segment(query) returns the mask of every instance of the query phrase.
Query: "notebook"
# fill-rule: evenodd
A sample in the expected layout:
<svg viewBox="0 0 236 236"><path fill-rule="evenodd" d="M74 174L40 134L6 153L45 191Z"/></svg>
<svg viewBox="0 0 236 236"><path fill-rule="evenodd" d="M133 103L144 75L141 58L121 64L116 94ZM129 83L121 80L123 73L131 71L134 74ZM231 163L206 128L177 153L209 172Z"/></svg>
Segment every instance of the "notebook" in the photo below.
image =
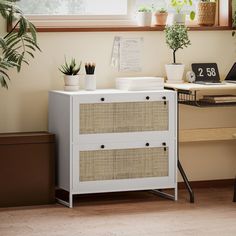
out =
<svg viewBox="0 0 236 236"><path fill-rule="evenodd" d="M234 63L234 64L226 77L225 82L230 83L235 83L236 85L236 63Z"/></svg>

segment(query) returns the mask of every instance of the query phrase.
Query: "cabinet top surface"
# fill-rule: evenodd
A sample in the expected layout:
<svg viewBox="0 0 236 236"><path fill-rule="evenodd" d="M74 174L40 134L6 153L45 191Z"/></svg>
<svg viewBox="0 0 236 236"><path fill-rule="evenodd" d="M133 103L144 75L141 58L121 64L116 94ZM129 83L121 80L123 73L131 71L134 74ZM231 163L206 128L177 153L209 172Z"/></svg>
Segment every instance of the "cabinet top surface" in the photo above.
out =
<svg viewBox="0 0 236 236"><path fill-rule="evenodd" d="M71 92L56 90L50 91L51 93L55 93L60 94L72 96L81 95L92 95L97 94L95 95L104 94L133 94L154 93L164 93L162 92L169 93L173 93L173 91L167 90L158 90L140 91L130 91L114 89L99 89L94 91L90 91L80 90L75 92Z"/></svg>
<svg viewBox="0 0 236 236"><path fill-rule="evenodd" d="M236 92L236 84L230 83L225 83L221 85L206 85L190 83L172 84L168 84L168 83L164 85L166 86L164 87L169 88L176 90L176 91L179 90L196 91L205 90L235 90Z"/></svg>

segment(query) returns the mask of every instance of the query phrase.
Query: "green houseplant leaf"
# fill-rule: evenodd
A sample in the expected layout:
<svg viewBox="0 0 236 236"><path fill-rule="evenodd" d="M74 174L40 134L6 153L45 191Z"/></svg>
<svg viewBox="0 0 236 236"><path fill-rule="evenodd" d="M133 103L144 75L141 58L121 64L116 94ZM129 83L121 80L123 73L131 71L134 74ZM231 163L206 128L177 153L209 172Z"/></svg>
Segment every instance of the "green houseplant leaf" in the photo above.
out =
<svg viewBox="0 0 236 236"><path fill-rule="evenodd" d="M165 29L165 31L166 43L173 52L173 63L176 64L176 53L179 49L183 49L188 47L191 43L188 36L188 29L185 25L181 25L175 24L174 25L168 26Z"/></svg>
<svg viewBox="0 0 236 236"><path fill-rule="evenodd" d="M81 66L82 62L79 63L77 67L77 64L75 58L72 58L70 63L68 64L67 60L65 57L65 61L64 65L61 65L61 68L58 69L64 74L67 75L77 75L81 68Z"/></svg>
<svg viewBox="0 0 236 236"><path fill-rule="evenodd" d="M9 25L13 25L11 31L7 33L4 37L0 37L0 53L1 51L0 58L1 58L0 63L0 83L3 88L8 88L8 83L10 80L8 73L9 69L16 68L19 73L23 64L29 64L28 58L34 58L34 52L37 50L41 51L37 43L37 38L36 29L34 25L27 19L25 17L22 11L17 7L16 2L19 0L0 0L0 12L1 16L5 19Z"/></svg>

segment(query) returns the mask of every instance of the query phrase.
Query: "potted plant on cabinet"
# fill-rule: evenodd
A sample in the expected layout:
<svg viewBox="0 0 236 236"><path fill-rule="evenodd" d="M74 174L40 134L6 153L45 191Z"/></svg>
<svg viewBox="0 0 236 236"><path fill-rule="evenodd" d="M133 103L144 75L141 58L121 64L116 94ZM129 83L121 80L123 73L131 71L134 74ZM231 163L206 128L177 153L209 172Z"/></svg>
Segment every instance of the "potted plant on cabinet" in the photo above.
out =
<svg viewBox="0 0 236 236"><path fill-rule="evenodd" d="M167 75L168 83L181 83L184 81L182 81L184 70L184 64L178 63L176 63L176 52L180 49L187 48L191 43L188 36L188 29L185 25L181 25L175 24L176 25L167 26L165 29L166 42L170 49L172 50L173 54L173 62L172 64L168 64L165 66Z"/></svg>
<svg viewBox="0 0 236 236"><path fill-rule="evenodd" d="M186 16L186 15L183 11L184 6L192 6L192 0L171 0L171 5L175 10L176 12L173 17L173 24L185 24ZM193 20L195 19L195 11L191 11L190 14L190 19Z"/></svg>
<svg viewBox="0 0 236 236"><path fill-rule="evenodd" d="M137 22L138 26L151 26L152 20L152 9L149 7L143 6L139 8L137 14Z"/></svg>
<svg viewBox="0 0 236 236"><path fill-rule="evenodd" d="M162 9L157 10L155 14L156 22L155 26L156 25L158 26L161 25L166 25L168 14L167 10L164 8L160 8Z"/></svg>
<svg viewBox="0 0 236 236"><path fill-rule="evenodd" d="M64 74L65 90L68 91L75 91L79 90L79 76L78 74L81 68L81 66L82 62L78 63L80 64L78 66L74 58L71 59L70 63L67 62L66 58L65 57L65 63L58 69Z"/></svg>
<svg viewBox="0 0 236 236"><path fill-rule="evenodd" d="M198 4L198 24L201 26L211 26L215 25L216 9L216 1L214 0L200 0L200 2Z"/></svg>
<svg viewBox="0 0 236 236"><path fill-rule="evenodd" d="M19 73L23 64L29 64L28 59L29 57L34 58L34 52L41 49L38 47L37 40L36 29L34 25L30 21L26 19L23 13L15 4L16 0L0 0L0 16L5 19L9 26L12 26L11 30L4 36L0 36L0 83L3 88L8 88L8 84L10 80L10 77L8 73L10 69L16 68ZM16 31L17 26L18 30Z"/></svg>

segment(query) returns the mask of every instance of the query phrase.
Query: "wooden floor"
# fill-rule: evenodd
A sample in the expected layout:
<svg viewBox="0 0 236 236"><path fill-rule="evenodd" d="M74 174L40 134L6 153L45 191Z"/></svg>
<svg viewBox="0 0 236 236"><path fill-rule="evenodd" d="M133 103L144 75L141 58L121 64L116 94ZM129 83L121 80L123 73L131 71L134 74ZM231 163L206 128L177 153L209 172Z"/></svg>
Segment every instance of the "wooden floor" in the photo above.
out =
<svg viewBox="0 0 236 236"><path fill-rule="evenodd" d="M148 192L139 192L110 194L81 197L76 199L76 205L74 209L69 209L57 204L49 206L32 207L5 209L0 209L0 236L103 236L158 236L167 235L182 236L186 235L197 236L215 236L236 236L236 203L232 203L233 191L229 188L211 189L201 189L195 190L196 200L196 204L189 204L186 190L179 190L179 202L162 199Z"/></svg>

